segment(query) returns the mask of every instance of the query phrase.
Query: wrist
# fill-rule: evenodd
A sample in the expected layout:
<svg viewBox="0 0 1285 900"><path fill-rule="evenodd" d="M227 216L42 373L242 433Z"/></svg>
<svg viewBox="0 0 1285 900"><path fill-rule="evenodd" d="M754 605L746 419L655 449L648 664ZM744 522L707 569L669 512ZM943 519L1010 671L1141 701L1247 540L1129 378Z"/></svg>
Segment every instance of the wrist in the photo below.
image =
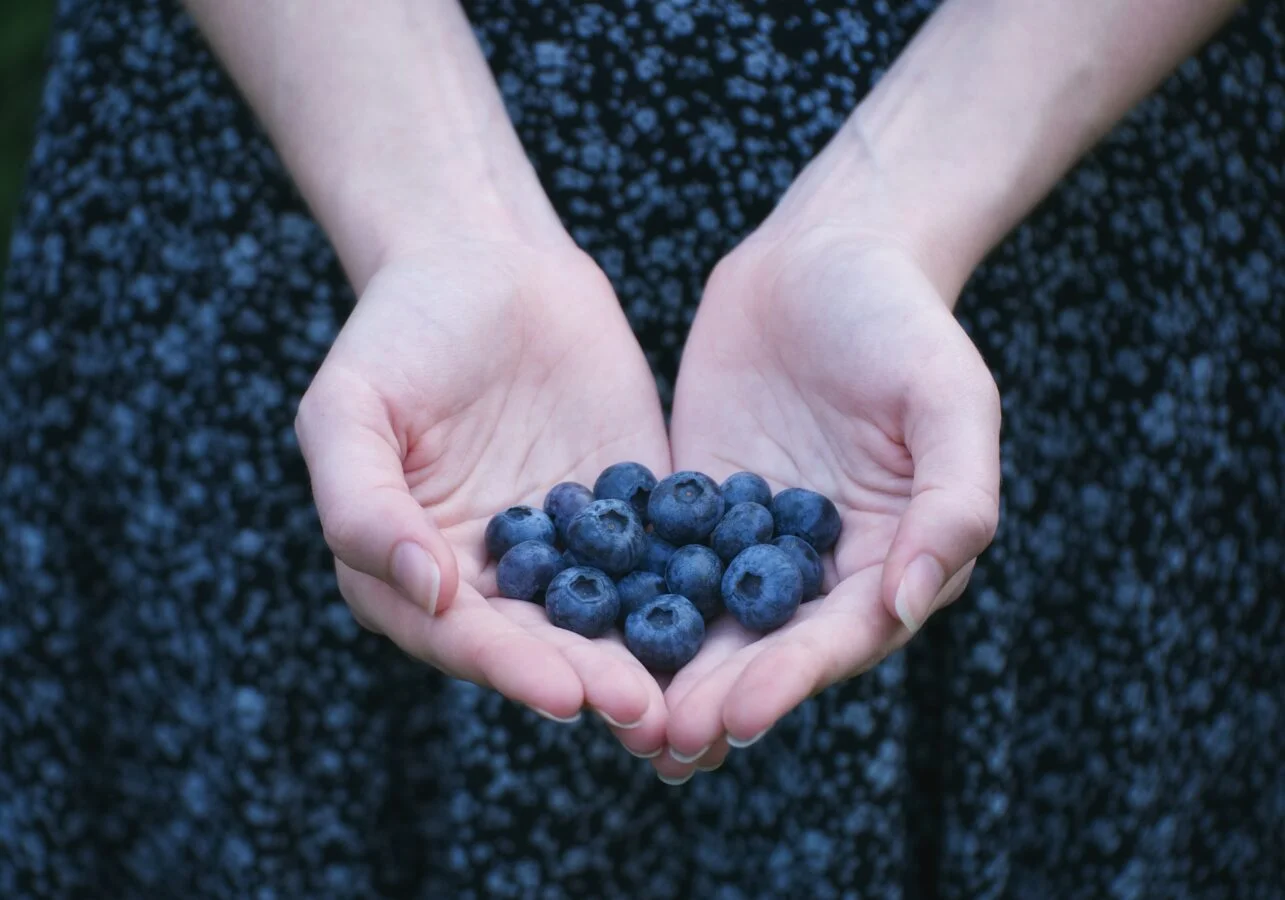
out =
<svg viewBox="0 0 1285 900"><path fill-rule="evenodd" d="M186 0L204 30L259 117L301 193L327 233L357 293L384 261L448 234L561 233L560 226L519 143L472 29L457 2L353 4L342 0L263 4L253 0Z"/></svg>
<svg viewBox="0 0 1285 900"><path fill-rule="evenodd" d="M506 154L497 149L497 142L473 141L476 152L469 156L414 154L414 160L385 159L368 166L354 166L351 178L333 180L333 187L314 190L309 199L335 247L358 294L374 272L399 259L420 256L436 248L464 244L516 244L547 247L571 242L522 152Z"/></svg>
<svg viewBox="0 0 1285 900"><path fill-rule="evenodd" d="M882 230L912 251L943 296L954 297L980 260L1053 186L1063 173L1132 105L1236 6L1231 0L1190 3L1131 0L1125 2L1027 3L1016 0L954 0L941 5L803 176L782 205L806 221L824 221L833 226Z"/></svg>
<svg viewBox="0 0 1285 900"><path fill-rule="evenodd" d="M942 222L958 221L970 215L981 215L962 192L953 195L923 178L915 178L898 169L895 158L881 152L864 129L858 109L819 155L801 172L763 226L754 234L754 240L799 248L841 245L858 252L874 247L889 248L913 260L951 307L971 272L990 246L976 239L980 226L962 235L943 231ZM950 201L959 206L948 214L943 206Z"/></svg>

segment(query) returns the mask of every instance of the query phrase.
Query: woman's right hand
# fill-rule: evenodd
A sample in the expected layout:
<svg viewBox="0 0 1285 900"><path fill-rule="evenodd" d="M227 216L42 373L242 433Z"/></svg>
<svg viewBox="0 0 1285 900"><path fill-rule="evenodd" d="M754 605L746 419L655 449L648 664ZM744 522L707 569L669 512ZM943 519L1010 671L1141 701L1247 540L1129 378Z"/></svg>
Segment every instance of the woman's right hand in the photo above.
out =
<svg viewBox="0 0 1285 900"><path fill-rule="evenodd" d="M669 451L655 383L607 280L566 234L523 149L472 29L458 2L262 4L253 0L186 0L187 6L251 104L361 297L300 405L297 428L327 540L336 554L340 588L357 617L419 659L563 719L587 705L619 722L640 724L620 734L632 750L650 753L663 741L665 714L659 686L618 642L586 640L551 626L538 605L494 600L494 569L485 558L483 535L488 518L511 504L540 503L547 488L564 479L589 480L610 462L635 458L663 474L669 469Z"/></svg>
<svg viewBox="0 0 1285 900"><path fill-rule="evenodd" d="M563 480L591 483L601 468L624 459L639 460L661 476L670 470L668 443L654 379L603 272L567 238L536 247L523 238L486 237L425 244L377 268L301 403L296 423L327 542L336 555L339 587L357 619L410 654L449 674L493 689L550 717L566 719L585 706L632 728L614 730L632 753L647 755L663 746L666 717L661 687L615 638L589 640L550 625L540 605L495 598L494 567L486 558L483 534L490 516L513 504L540 505L548 488Z"/></svg>

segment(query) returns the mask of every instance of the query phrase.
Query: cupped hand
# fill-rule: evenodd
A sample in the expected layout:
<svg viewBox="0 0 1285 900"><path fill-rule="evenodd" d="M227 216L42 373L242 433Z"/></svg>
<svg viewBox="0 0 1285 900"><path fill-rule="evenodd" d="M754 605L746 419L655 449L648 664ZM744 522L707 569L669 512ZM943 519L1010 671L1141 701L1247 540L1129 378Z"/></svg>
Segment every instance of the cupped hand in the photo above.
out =
<svg viewBox="0 0 1285 900"><path fill-rule="evenodd" d="M605 275L568 240L551 248L498 238L431 245L383 266L369 282L301 403L296 424L327 542L335 554L341 591L360 623L391 638L405 652L453 676L489 687L552 718L570 719L585 705L630 728L615 731L635 754L652 753L664 742L665 709L659 685L616 639L589 640L549 625L541 606L495 597L494 564L487 561L483 535L489 517L512 504L540 505L548 488L564 479L591 483L602 467L624 459L637 459L662 475L670 469L669 448L654 381Z"/></svg>
<svg viewBox="0 0 1285 900"><path fill-rule="evenodd" d="M827 566L828 595L802 606L790 624L766 636L749 633L726 615L714 625L701 652L667 687L669 753L687 759L709 747L695 764L705 769L719 763L729 747L752 741L805 698L872 667L908 639L932 612L960 595L977 557L991 541L998 519L1000 403L990 371L913 255L893 239L827 224L812 229L778 228L772 219L721 263L711 277L684 352L671 424L674 468L702 470L718 478L740 469L759 472L774 488L807 487L833 499L842 514L842 536ZM664 776L681 777L692 768L668 755L655 763Z"/></svg>

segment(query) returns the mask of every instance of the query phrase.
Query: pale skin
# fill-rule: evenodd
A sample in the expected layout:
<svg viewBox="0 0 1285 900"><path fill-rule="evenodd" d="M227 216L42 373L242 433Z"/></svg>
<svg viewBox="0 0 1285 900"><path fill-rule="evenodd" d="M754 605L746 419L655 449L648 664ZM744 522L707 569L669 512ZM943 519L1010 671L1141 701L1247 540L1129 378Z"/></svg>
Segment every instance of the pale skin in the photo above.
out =
<svg viewBox="0 0 1285 900"><path fill-rule="evenodd" d="M187 0L189 8L255 110L338 253L360 300L300 405L297 429L344 596L358 620L421 660L560 719L590 708L606 717L617 737L673 784L720 764L730 747L757 737L808 696L870 668L906 642L930 614L959 596L998 519L1000 403L993 378L951 313L962 286L981 259L1109 127L1215 30L1237 5L1229 0L947 0L757 230L717 267L707 286L683 356L670 433L666 434L654 383L607 280L565 233L525 157L466 21L455 0L279 0ZM845 529L827 570L828 594L763 640L722 620L696 659L671 681L652 678L613 637L589 641L549 626L538 606L497 599L480 537L489 515L512 503L537 503L558 480L592 481L605 464L637 459L661 474L695 468L720 478L740 468L758 472L774 485L813 487L839 504Z"/></svg>

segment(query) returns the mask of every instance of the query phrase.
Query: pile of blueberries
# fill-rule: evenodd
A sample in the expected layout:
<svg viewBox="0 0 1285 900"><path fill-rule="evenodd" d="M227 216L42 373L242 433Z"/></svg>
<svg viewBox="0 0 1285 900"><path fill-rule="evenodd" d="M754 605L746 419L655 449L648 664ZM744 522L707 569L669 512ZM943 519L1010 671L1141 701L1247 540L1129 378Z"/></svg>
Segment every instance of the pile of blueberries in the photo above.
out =
<svg viewBox="0 0 1285 900"><path fill-rule="evenodd" d="M550 623L588 637L599 637L620 623L628 649L653 672L675 672L693 658L703 642L707 623L726 610L745 628L762 634L789 622L801 603L816 598L823 582L820 554L834 547L840 532L839 512L829 499L813 491L790 487L774 495L764 478L749 472L734 473L721 486L702 473L682 470L658 482L652 472L639 463L623 462L604 469L591 490L580 483L563 482L550 489L542 509L515 505L493 517L486 530L486 549L497 562L497 588L503 597L544 603Z"/></svg>

